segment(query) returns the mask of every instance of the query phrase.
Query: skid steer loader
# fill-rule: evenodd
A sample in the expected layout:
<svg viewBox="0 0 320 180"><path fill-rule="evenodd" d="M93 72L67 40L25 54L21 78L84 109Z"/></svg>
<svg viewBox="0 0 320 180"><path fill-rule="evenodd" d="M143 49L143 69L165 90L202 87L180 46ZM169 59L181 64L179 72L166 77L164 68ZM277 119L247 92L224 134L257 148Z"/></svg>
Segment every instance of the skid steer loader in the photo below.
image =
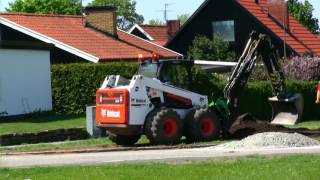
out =
<svg viewBox="0 0 320 180"><path fill-rule="evenodd" d="M210 141L219 138L222 132L227 132L238 115L239 107L239 98L251 73L257 59L261 58L264 63L269 74L272 84L274 97L270 98L271 105L275 107L273 110L273 122L281 124L288 120L292 123L296 122L301 118L303 105L302 96L297 93L287 93L284 84L284 76L280 66L275 52L268 37L253 32L241 57L231 76L229 81L224 90L224 97L210 103L207 96L196 93L192 91L192 82L191 69L195 62L191 60L145 60L141 62L138 73L129 80L117 75L111 75L106 77L104 82L96 95L96 121L99 127L107 130L112 141L120 145L131 145L137 142L141 135L145 134L152 144L174 144L179 143L182 136L186 137L187 141Z"/></svg>

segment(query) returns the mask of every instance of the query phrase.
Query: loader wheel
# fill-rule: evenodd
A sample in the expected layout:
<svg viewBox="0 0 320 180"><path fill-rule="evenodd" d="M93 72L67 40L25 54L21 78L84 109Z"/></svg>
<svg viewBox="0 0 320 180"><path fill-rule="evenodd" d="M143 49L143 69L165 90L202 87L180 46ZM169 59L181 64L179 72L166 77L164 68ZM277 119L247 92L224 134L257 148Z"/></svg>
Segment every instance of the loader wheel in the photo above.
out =
<svg viewBox="0 0 320 180"><path fill-rule="evenodd" d="M186 120L186 138L188 142L207 141L211 141L219 138L220 134L220 122L215 113L207 109L199 109L195 111L192 111L189 115Z"/></svg>
<svg viewBox="0 0 320 180"><path fill-rule="evenodd" d="M182 135L183 128L183 124L179 116L176 112L171 109L163 108L164 109L159 109L154 111L147 117L145 127L145 133L148 138L152 144L163 144L168 145L175 144L179 143Z"/></svg>
<svg viewBox="0 0 320 180"><path fill-rule="evenodd" d="M131 146L133 145L140 139L141 135L135 135L127 136L119 135L112 133L108 132L110 133L108 133L109 137L110 140L118 145Z"/></svg>

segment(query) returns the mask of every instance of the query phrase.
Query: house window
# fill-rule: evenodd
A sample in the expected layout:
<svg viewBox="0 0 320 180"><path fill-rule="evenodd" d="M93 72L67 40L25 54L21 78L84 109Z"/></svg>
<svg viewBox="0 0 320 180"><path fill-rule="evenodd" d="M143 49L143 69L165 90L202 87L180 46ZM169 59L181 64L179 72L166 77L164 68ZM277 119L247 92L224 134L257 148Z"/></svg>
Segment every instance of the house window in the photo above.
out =
<svg viewBox="0 0 320 180"><path fill-rule="evenodd" d="M235 41L234 21L235 20L228 20L226 21L216 21L212 22L213 32L213 37L221 37L224 41L233 42Z"/></svg>

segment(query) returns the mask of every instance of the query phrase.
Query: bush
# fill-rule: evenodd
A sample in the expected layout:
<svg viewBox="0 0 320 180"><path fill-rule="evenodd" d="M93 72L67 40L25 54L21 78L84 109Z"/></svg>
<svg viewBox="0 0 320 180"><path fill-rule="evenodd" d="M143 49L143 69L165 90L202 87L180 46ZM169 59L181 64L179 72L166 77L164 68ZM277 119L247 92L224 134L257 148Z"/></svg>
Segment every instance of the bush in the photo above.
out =
<svg viewBox="0 0 320 180"><path fill-rule="evenodd" d="M193 78L193 87L192 91L193 91L200 94L206 95L211 99L215 99L223 96L223 89L226 83L223 79L217 76L206 72L199 67L195 67L197 68L193 68L192 72Z"/></svg>
<svg viewBox="0 0 320 180"><path fill-rule="evenodd" d="M271 116L271 106L269 105L268 98L271 94L271 83L267 81L261 81L259 82L252 82L248 83L240 102L241 111L242 113L249 112L259 119L266 120L270 120ZM315 104L315 99L317 83L316 81L287 81L286 86L289 91L294 92L299 92L303 95L304 101L304 107L303 120L315 120L320 119L320 113L319 109L320 107Z"/></svg>
<svg viewBox="0 0 320 180"><path fill-rule="evenodd" d="M287 79L296 80L304 80L302 81L309 80L320 80L320 58L318 57L313 57L315 58L309 57L295 57L285 63L284 67L284 71L286 75Z"/></svg>
<svg viewBox="0 0 320 180"><path fill-rule="evenodd" d="M295 57L287 61L280 60L280 64L282 65L285 75L286 79L291 80L309 80L313 81L320 80L320 57ZM257 66L253 69L252 73L250 77L250 81L264 80L268 80L269 79L267 69L263 66ZM262 62L258 62L258 64L262 64Z"/></svg>
<svg viewBox="0 0 320 180"><path fill-rule="evenodd" d="M95 105L95 94L97 89L102 83L106 75L119 74L129 79L137 70L137 64L133 63L109 63L105 64L79 64L57 65L52 65L52 77L53 99L54 111L59 113L76 114L83 114L87 105ZM241 112L244 113L249 112L260 119L267 120L271 118L271 108L268 102L268 97L271 96L271 83L268 81L255 81L253 82L249 82L240 101ZM209 96L210 99L215 99L223 96L223 91L226 81L216 76L207 73L203 70L197 67L193 69L193 91ZM320 119L320 114L319 107L314 104L317 82L315 81L287 81L288 90L300 92L303 94L305 102L305 107L303 119L308 120L315 119L313 120Z"/></svg>
<svg viewBox="0 0 320 180"><path fill-rule="evenodd" d="M137 63L102 63L98 64L72 64L52 65L52 87L53 105L54 111L58 113L77 114L81 114L85 113L86 106L95 104L95 96L97 88L99 88L102 83L107 75L118 74L123 76L129 78L137 71Z"/></svg>
<svg viewBox="0 0 320 180"><path fill-rule="evenodd" d="M230 51L229 48L229 43L224 41L223 40L219 38L215 38L212 40L203 35L200 35L196 36L192 43L192 47L189 47L188 56L189 56L194 59L206 60L225 61L236 61L236 57L235 52Z"/></svg>
<svg viewBox="0 0 320 180"><path fill-rule="evenodd" d="M270 81L254 81L252 82L248 82L243 94L240 99L240 113L250 113L259 119L264 120L271 120L272 110L268 100L269 97L272 96L272 87ZM316 89L317 85L317 81L287 81L286 86L289 92L298 92L302 94L304 99L304 111L302 119L305 120L316 120L320 119L320 115L319 106L315 104ZM210 79L202 79L198 86L202 89L201 93L210 96L214 92L213 100L219 97L223 97L223 90L227 82L222 80L215 77L206 76L202 76L202 78L212 78Z"/></svg>
<svg viewBox="0 0 320 180"><path fill-rule="evenodd" d="M252 72L249 78L249 81L265 81L269 80L269 77L267 69L263 66L265 65L261 66L259 65L255 67Z"/></svg>
<svg viewBox="0 0 320 180"><path fill-rule="evenodd" d="M120 75L127 78L131 78L137 70L137 64L133 63L108 63L104 64L76 64L54 65L52 67L52 83L53 103L54 111L58 113L77 114L84 114L86 106L91 105L95 105L95 95L96 91L100 86L107 75ZM192 69L193 75L193 91L209 96L215 98L219 97L223 95L222 90L225 83L216 83L222 81L215 76L207 73L198 67Z"/></svg>

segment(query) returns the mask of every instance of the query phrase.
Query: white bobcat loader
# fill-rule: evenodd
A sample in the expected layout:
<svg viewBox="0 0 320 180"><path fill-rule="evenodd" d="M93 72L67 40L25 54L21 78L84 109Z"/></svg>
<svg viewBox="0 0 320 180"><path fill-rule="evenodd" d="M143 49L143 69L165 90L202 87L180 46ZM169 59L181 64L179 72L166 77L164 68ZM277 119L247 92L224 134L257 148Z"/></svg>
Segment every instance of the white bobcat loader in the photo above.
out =
<svg viewBox="0 0 320 180"><path fill-rule="evenodd" d="M284 86L284 77L276 58L274 55L270 41L267 37L252 33L247 45L224 91L225 97L209 103L207 96L196 93L192 91L192 82L191 69L194 65L194 61L188 60L148 60L142 61L139 68L138 75L133 76L131 80L123 78L118 75L113 75L107 76L101 87L97 92L96 97L96 120L99 127L107 130L112 141L120 145L132 145L137 142L142 134L145 134L152 144L175 144L180 142L182 136L186 137L187 141L209 141L219 138L222 132L227 132L238 115L239 103L239 98L257 59L262 58L265 65L271 78L274 97L270 99L273 110L273 118L278 124L285 123L282 118L289 118L290 123L294 123L301 119L303 103L301 95L296 93L286 93Z"/></svg>

